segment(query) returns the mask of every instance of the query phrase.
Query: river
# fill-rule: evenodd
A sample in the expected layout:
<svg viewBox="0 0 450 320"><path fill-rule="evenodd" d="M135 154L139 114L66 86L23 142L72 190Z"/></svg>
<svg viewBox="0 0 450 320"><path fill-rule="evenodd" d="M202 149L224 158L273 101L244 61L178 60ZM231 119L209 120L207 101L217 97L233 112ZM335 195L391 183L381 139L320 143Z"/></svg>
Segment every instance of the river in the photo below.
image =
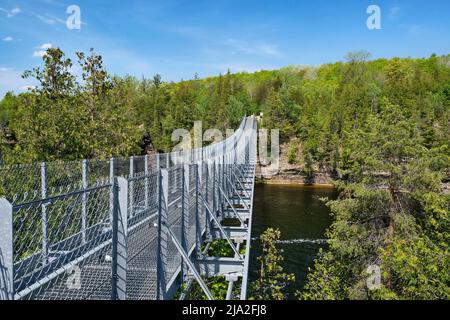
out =
<svg viewBox="0 0 450 320"><path fill-rule="evenodd" d="M311 267L319 249L326 247L324 233L331 223L330 211L320 199L325 197L334 200L337 196L336 190L332 188L283 185L257 184L255 188L253 216L251 257L250 266L250 281L258 278L259 266L257 259L261 252L258 236L269 227L280 228L282 235L280 246L284 251L283 255L285 259L284 264L285 272L294 273L297 280L290 290L291 293L298 289L302 289L305 283L308 267Z"/></svg>

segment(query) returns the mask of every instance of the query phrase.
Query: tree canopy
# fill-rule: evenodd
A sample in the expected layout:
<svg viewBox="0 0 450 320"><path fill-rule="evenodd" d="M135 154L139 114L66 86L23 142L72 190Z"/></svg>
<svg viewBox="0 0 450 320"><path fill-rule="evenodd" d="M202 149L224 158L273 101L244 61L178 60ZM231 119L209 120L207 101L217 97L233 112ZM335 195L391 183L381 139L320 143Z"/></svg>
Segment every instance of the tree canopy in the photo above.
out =
<svg viewBox="0 0 450 320"><path fill-rule="evenodd" d="M72 62L59 48L50 48L43 57L42 67L25 72L23 77L35 79L38 83L36 89L17 95L8 92L0 103L0 140L1 162L7 164L60 159L65 160L144 154L150 150L168 151L177 143L170 140L172 130L179 128L192 129L194 120L203 120L203 128L235 128L244 114L263 114L261 126L280 129L282 142L290 143L288 158L290 163L302 163L305 174L311 175L318 170L332 173L341 192L338 200L328 202L334 221L328 232L330 247L320 253L309 275L305 291L299 294L304 299L421 299L450 298L449 210L450 152L450 55L415 59L401 58L369 60L368 52L350 53L344 61L313 67L292 66L276 70L251 73L226 74L208 78L166 83L158 74L151 79L113 76L103 66L102 57L92 50L88 54L76 52L77 62ZM366 288L367 268L375 264L381 269L381 287L375 290ZM81 77L77 78L72 71L76 63L81 71ZM279 291L266 294L280 297Z"/></svg>

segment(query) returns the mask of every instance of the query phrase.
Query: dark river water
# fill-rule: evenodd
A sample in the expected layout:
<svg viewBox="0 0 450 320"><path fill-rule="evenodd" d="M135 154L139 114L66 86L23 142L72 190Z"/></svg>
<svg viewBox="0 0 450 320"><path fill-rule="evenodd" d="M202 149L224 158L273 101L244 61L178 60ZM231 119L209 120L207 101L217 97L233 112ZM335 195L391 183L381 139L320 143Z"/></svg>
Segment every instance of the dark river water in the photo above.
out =
<svg viewBox="0 0 450 320"><path fill-rule="evenodd" d="M250 271L250 281L258 278L259 266L257 259L261 252L258 236L269 227L279 228L282 234L281 238L282 242L278 246L284 250L283 255L285 259L284 263L285 271L296 274L296 284L289 289L291 293L303 287L309 267L313 266L313 261L319 249L326 246L324 233L331 223L330 211L320 199L326 197L333 200L337 197L337 193L333 188L277 185L267 185L257 184L255 188L252 234L252 240Z"/></svg>

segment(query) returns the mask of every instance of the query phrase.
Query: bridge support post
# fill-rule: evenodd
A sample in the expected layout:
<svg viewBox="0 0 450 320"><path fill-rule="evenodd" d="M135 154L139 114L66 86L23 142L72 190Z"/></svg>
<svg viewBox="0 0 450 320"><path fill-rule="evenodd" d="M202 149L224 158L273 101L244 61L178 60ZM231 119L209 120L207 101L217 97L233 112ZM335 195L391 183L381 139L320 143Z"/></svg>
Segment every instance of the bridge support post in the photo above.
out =
<svg viewBox="0 0 450 320"><path fill-rule="evenodd" d="M83 244L86 243L86 233L87 221L86 217L87 213L87 193L83 191L82 198L82 205L81 222L82 242ZM87 161L86 159L82 161L82 187L85 191L86 190L88 186L87 175Z"/></svg>
<svg viewBox="0 0 450 320"><path fill-rule="evenodd" d="M115 203L113 214L113 238L112 251L113 255L112 260L113 279L112 288L112 299L126 300L127 296L126 288L127 276L127 224L128 202L128 181L122 177L118 177L115 183L114 189L115 189L114 193Z"/></svg>
<svg viewBox="0 0 450 320"><path fill-rule="evenodd" d="M116 205L114 195L115 191L114 187L115 183L114 174L114 158L111 158L109 162L109 182L111 186L110 191L110 225L111 229L113 225L114 213L114 209Z"/></svg>
<svg viewBox="0 0 450 320"><path fill-rule="evenodd" d="M189 188L190 182L189 175L190 177L189 165L182 165L182 205L181 228L181 245L184 251L188 252L188 245L187 241L189 234L189 207L190 201ZM181 261L181 278L183 282L184 280L185 270L184 266L183 259Z"/></svg>
<svg viewBox="0 0 450 320"><path fill-rule="evenodd" d="M221 169L219 177L220 181L219 186L220 187L224 188L225 187L224 183L225 179L224 179L226 167L226 151L227 153L226 143L224 143L223 146L221 161ZM224 204L224 200L222 196L221 195L220 201L221 205L221 209L222 215L223 217L223 213L226 212L226 205Z"/></svg>
<svg viewBox="0 0 450 320"><path fill-rule="evenodd" d="M202 172L201 161L200 164L196 163L194 168L195 168L196 173L195 177L196 181L195 186L195 204L196 202L195 211L195 218L196 240L196 250L197 258L203 257L202 256L201 248L202 242L202 231L200 223L200 213L203 207L202 203L199 198L199 193L201 192L200 185L200 180L202 176Z"/></svg>
<svg viewBox="0 0 450 320"><path fill-rule="evenodd" d="M217 204L216 203L217 208L216 209L218 210L219 214L222 218L224 217L223 212L222 200L220 192L218 192L218 187L219 189L221 179L221 175L222 163L220 158L219 157L217 164L217 168L216 179L217 181L215 185L216 186Z"/></svg>
<svg viewBox="0 0 450 320"><path fill-rule="evenodd" d="M157 296L158 300L164 300L167 295L166 279L167 257L167 251L169 236L166 228L162 227L168 223L168 212L169 208L168 204L169 184L169 177L167 169L160 169L159 171L158 186L158 232L157 261Z"/></svg>
<svg viewBox="0 0 450 320"><path fill-rule="evenodd" d="M145 155L144 160L144 167L145 165L144 172L146 176L147 176L144 181L145 184L144 189L145 194L144 197L144 201L145 209L147 210L149 206L149 180L148 176L149 170L149 156L147 155Z"/></svg>
<svg viewBox="0 0 450 320"><path fill-rule="evenodd" d="M48 228L47 209L47 205L42 203L41 210L42 233L42 261L43 265L47 265L48 257L48 248L47 239L48 233L47 226ZM43 199L47 198L47 164L44 162L42 162L41 167L41 198Z"/></svg>
<svg viewBox="0 0 450 320"><path fill-rule="evenodd" d="M218 208L217 210L217 205L216 180L216 164L215 160L214 160L211 167L212 167L212 202L213 213L217 216Z"/></svg>
<svg viewBox="0 0 450 320"><path fill-rule="evenodd" d="M129 185L129 190L130 194L129 201L130 217L133 217L134 215L134 183L132 180ZM134 158L132 155L129 160L129 177L132 178L134 177Z"/></svg>
<svg viewBox="0 0 450 320"><path fill-rule="evenodd" d="M0 300L14 300L13 267L13 220L12 216L13 212L13 206L4 198L0 198Z"/></svg>
<svg viewBox="0 0 450 320"><path fill-rule="evenodd" d="M206 203L209 204L211 200L209 196L209 189L210 169L209 162L207 161L203 161L202 164L202 168L204 165L205 182L204 186L205 198ZM205 223L206 235L206 239L207 243L212 241L211 234L211 220L212 218L210 213L205 207L204 212Z"/></svg>

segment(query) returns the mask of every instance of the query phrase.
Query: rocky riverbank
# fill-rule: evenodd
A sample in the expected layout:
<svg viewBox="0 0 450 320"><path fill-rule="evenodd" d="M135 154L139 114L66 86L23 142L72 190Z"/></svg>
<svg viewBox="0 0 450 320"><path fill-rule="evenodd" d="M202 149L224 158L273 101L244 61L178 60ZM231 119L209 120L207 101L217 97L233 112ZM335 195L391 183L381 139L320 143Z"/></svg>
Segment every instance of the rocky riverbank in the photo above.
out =
<svg viewBox="0 0 450 320"><path fill-rule="evenodd" d="M289 146L288 144L284 144L279 147L281 152L279 166L262 166L259 162L256 169L256 183L275 184L308 185L327 186L332 187L332 181L337 178L317 166L313 166L313 173L309 175L305 173L305 167L300 147L298 148L297 159L296 163L289 163L287 153Z"/></svg>
<svg viewBox="0 0 450 320"><path fill-rule="evenodd" d="M276 172L270 172L269 173L270 169L264 167L258 166L256 172L256 183L273 184L280 184L303 185L314 185L327 186L332 187L333 178L329 173L319 171L315 172L311 175L305 175L302 171L290 170L280 170Z"/></svg>

